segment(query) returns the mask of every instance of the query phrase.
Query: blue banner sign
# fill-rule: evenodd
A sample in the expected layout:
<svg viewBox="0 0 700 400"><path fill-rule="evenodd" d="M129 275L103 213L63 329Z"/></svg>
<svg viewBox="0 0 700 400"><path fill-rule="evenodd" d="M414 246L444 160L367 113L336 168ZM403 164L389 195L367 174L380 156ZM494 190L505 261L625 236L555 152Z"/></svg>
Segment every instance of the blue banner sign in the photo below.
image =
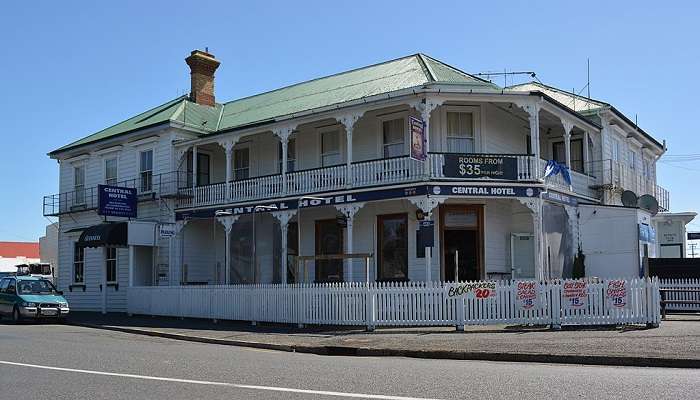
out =
<svg viewBox="0 0 700 400"><path fill-rule="evenodd" d="M517 170L517 158L510 156L502 156L483 154L466 154L462 155L456 154L444 154L444 160L443 173L445 177L453 178L472 179L485 178L505 180L517 180L518 175Z"/></svg>
<svg viewBox="0 0 700 400"><path fill-rule="evenodd" d="M489 197L515 198L520 197L538 197L541 188L526 186L489 186L467 185L419 185L407 187L378 190L373 190L330 195L316 195L308 198L273 201L266 201L258 203L226 206L222 207L179 212L176 216L178 220L192 217L205 218L214 216L217 210L224 209L234 215L250 214L256 212L270 212L304 208L308 208L349 203L396 199L417 196L433 195L442 196Z"/></svg>
<svg viewBox="0 0 700 400"><path fill-rule="evenodd" d="M137 189L131 188L103 185L98 185L98 215L118 217L137 218Z"/></svg>

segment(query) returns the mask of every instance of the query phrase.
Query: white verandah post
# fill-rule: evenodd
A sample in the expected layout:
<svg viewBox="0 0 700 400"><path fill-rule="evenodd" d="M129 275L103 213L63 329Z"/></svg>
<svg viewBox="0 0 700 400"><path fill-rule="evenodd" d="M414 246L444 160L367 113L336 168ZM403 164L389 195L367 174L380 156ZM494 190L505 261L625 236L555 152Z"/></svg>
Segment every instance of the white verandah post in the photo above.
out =
<svg viewBox="0 0 700 400"><path fill-rule="evenodd" d="M281 143L282 151L281 169L280 172L282 175L282 193L288 193L288 176L287 178L288 170L288 145L289 139L295 127L293 126L284 126L273 130L273 134L279 138Z"/></svg>
<svg viewBox="0 0 700 400"><path fill-rule="evenodd" d="M296 211L290 210L285 211L275 212L271 214L279 221L281 236L281 244L280 249L281 255L280 278L280 282L285 285L287 284L288 264L287 256L288 248L288 230L289 222L296 213Z"/></svg>
<svg viewBox="0 0 700 400"><path fill-rule="evenodd" d="M352 168L353 152L352 143L353 131L355 123L361 118L365 111L357 111L346 114L336 117L336 120L344 126L346 131L346 187L352 187L354 183L353 180L353 173Z"/></svg>
<svg viewBox="0 0 700 400"><path fill-rule="evenodd" d="M357 213L364 205L364 203L355 203L351 204L336 205L336 209L343 214L346 219L347 228L346 231L346 253L350 254L354 254L353 234L354 218ZM345 259L344 278L344 282L353 282L353 259Z"/></svg>
<svg viewBox="0 0 700 400"><path fill-rule="evenodd" d="M238 220L239 216L225 216L221 217L217 217L217 221L223 225L225 232L225 265L224 284L229 285L231 281L230 277L231 267L231 245L230 241L231 233L233 226L237 220Z"/></svg>

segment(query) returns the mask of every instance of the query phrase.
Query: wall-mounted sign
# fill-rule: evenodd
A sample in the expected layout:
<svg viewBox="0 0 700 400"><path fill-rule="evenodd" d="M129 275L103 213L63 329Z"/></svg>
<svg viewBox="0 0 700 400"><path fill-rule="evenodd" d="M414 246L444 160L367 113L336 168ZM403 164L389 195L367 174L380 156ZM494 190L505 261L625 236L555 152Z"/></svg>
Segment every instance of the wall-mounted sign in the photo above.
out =
<svg viewBox="0 0 700 400"><path fill-rule="evenodd" d="M628 303L628 295L627 284L625 280L607 280L606 283L605 294L605 298L609 305L615 308L625 308Z"/></svg>
<svg viewBox="0 0 700 400"><path fill-rule="evenodd" d="M536 187L514 186L488 186L466 185L441 185L433 186L428 192L437 195L441 195L448 196L452 195L461 196L486 197L535 197L539 195L540 189Z"/></svg>
<svg viewBox="0 0 700 400"><path fill-rule="evenodd" d="M700 232L688 232L687 235L687 239L690 240L700 240Z"/></svg>
<svg viewBox="0 0 700 400"><path fill-rule="evenodd" d="M562 295L562 302L564 307L570 309L582 309L586 307L588 298L588 286L586 281L565 281L563 286Z"/></svg>
<svg viewBox="0 0 700 400"><path fill-rule="evenodd" d="M473 282L471 283L463 283L446 285L447 295L448 298L463 297L479 299L496 298L496 282Z"/></svg>
<svg viewBox="0 0 700 400"><path fill-rule="evenodd" d="M167 238L174 237L176 234L176 229L175 224L164 223L159 225L159 236L162 238Z"/></svg>
<svg viewBox="0 0 700 400"><path fill-rule="evenodd" d="M573 206L577 206L578 202L576 198L562 193L551 191L546 191L548 192L543 192L542 197L545 200L566 205Z"/></svg>
<svg viewBox="0 0 700 400"><path fill-rule="evenodd" d="M639 224L639 240L643 242L654 243L656 242L656 234L655 229L646 224Z"/></svg>
<svg viewBox="0 0 700 400"><path fill-rule="evenodd" d="M476 154L468 155L444 154L444 160L443 173L445 177L456 178L471 179L486 178L508 180L517 180L517 159L513 157Z"/></svg>
<svg viewBox="0 0 700 400"><path fill-rule="evenodd" d="M120 217L137 218L137 189L131 188L103 185L98 185L98 215Z"/></svg>
<svg viewBox="0 0 700 400"><path fill-rule="evenodd" d="M420 161L425 161L427 158L427 141L425 129L425 124L423 120L411 116L409 119L409 127L411 138L411 145L410 158Z"/></svg>
<svg viewBox="0 0 700 400"><path fill-rule="evenodd" d="M523 281L517 283L516 301L516 305L518 309L523 310L529 310L535 308L538 300L537 296L538 288L537 283L533 281Z"/></svg>

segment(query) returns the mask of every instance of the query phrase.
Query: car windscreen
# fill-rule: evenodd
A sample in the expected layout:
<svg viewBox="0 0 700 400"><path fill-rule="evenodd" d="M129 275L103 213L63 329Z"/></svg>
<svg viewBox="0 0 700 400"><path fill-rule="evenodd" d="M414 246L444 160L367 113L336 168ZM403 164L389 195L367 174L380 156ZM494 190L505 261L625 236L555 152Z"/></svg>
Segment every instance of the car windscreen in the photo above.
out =
<svg viewBox="0 0 700 400"><path fill-rule="evenodd" d="M50 294L56 291L55 287L47 280L21 280L17 282L18 290L18 294Z"/></svg>

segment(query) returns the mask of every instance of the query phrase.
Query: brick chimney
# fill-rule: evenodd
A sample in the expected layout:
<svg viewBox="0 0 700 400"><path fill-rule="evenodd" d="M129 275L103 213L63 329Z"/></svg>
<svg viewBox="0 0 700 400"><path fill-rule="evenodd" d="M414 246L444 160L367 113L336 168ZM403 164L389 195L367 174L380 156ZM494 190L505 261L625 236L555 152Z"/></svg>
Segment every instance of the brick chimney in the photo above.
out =
<svg viewBox="0 0 700 400"><path fill-rule="evenodd" d="M206 51L194 50L185 60L191 70L191 88L190 99L195 102L202 105L215 106L214 83L214 73L221 63L213 57L215 56Z"/></svg>

